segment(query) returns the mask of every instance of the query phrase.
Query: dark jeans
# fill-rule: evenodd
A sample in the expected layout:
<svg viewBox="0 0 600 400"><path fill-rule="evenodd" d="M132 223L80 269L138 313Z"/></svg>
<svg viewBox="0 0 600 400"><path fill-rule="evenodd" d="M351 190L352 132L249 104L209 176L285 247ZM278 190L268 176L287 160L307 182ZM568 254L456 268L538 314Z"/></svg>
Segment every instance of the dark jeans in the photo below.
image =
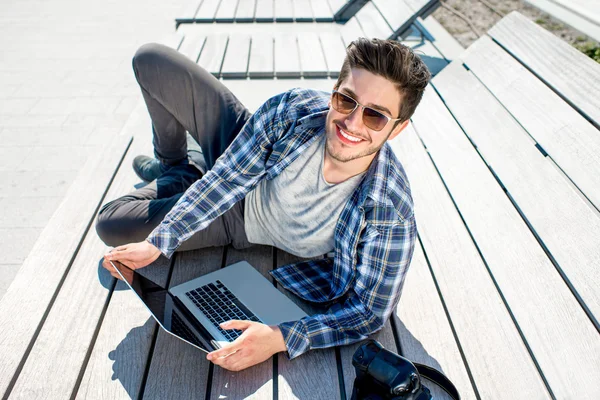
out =
<svg viewBox="0 0 600 400"><path fill-rule="evenodd" d="M204 69L173 49L159 44L146 44L138 50L133 59L133 68L152 121L153 141L155 157L171 167L168 171L146 186L104 205L99 212L96 228L99 237L110 247L144 240L163 219L183 194L202 174L196 167L187 163L188 151L186 132L201 146L207 168L211 169L217 159L231 143L251 114L227 88ZM231 244L238 249L251 246L244 233L243 200L214 221L205 229L196 233L179 247L178 251Z"/></svg>

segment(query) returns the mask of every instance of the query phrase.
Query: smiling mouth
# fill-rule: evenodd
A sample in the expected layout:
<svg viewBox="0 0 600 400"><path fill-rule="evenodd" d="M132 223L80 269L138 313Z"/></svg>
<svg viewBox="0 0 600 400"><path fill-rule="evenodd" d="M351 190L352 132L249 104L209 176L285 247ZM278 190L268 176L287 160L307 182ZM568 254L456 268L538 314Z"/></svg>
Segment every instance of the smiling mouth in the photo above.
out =
<svg viewBox="0 0 600 400"><path fill-rule="evenodd" d="M349 134L349 133L340 128L337 124L336 127L336 132L338 136L344 143L357 144L363 141L364 141L364 139L358 138Z"/></svg>

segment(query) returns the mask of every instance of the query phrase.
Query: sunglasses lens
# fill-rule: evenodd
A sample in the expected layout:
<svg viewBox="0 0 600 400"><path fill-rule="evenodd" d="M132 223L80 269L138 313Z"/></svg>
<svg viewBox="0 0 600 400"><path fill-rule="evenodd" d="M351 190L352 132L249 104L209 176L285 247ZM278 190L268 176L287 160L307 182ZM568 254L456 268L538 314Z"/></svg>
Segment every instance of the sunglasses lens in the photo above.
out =
<svg viewBox="0 0 600 400"><path fill-rule="evenodd" d="M378 131L384 128L388 121L387 117L379 112L369 108L364 108L363 115L363 123L369 128Z"/></svg>
<svg viewBox="0 0 600 400"><path fill-rule="evenodd" d="M344 114L350 114L356 107L357 103L353 99L338 92L334 92L332 98L332 105L335 109L337 111Z"/></svg>

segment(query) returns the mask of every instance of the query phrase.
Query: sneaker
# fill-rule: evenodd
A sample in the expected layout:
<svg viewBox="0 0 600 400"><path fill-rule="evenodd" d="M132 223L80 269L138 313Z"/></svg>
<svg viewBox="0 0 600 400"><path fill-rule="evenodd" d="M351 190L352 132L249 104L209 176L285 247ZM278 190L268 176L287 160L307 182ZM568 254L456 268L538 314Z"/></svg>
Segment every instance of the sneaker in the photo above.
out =
<svg viewBox="0 0 600 400"><path fill-rule="evenodd" d="M146 182L152 182L165 172L168 168L168 166L164 165L158 160L154 158L143 155L139 155L134 158L132 165L134 171L138 177Z"/></svg>

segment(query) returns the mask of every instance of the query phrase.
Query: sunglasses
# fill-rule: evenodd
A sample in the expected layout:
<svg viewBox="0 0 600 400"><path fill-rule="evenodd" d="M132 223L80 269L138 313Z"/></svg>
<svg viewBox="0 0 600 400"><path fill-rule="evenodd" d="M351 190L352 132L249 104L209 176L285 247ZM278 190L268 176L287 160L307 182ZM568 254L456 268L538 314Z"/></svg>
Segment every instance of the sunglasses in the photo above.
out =
<svg viewBox="0 0 600 400"><path fill-rule="evenodd" d="M332 91L331 103L333 108L340 113L348 115L355 111L358 106L362 107L362 121L365 126L375 131L380 131L386 126L389 121L397 121L401 119L394 119L374 109L362 105L356 101L356 100L349 96L337 91Z"/></svg>

